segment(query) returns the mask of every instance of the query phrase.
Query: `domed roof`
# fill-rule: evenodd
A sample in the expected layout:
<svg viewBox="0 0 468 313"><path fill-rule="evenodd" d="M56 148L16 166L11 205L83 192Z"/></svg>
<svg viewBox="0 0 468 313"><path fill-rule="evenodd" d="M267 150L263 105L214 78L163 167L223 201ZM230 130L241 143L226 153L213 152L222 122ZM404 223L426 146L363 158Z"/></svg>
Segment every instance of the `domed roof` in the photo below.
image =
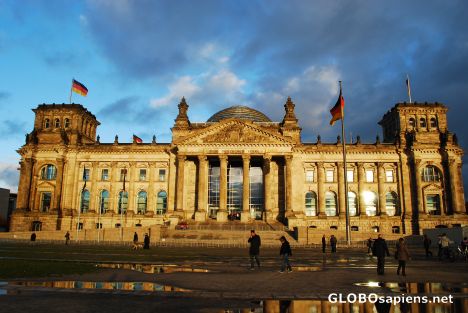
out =
<svg viewBox="0 0 468 313"><path fill-rule="evenodd" d="M239 106L233 106L222 110L216 113L209 118L206 122L218 122L224 119L233 118L245 120L249 120L255 122L272 122L266 115L261 112L246 106L242 106L238 105Z"/></svg>

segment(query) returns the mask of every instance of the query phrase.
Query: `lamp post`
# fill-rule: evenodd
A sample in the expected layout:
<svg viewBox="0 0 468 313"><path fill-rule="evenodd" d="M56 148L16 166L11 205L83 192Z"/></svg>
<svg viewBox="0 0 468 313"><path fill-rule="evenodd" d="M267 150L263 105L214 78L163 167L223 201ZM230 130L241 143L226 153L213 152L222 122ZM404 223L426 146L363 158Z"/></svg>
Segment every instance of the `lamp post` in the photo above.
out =
<svg viewBox="0 0 468 313"><path fill-rule="evenodd" d="M122 171L123 177L123 189L120 193L119 198L119 202L120 220L120 237L122 243L123 241L123 214L122 203L122 199L125 193L125 180L127 172L127 170L125 167Z"/></svg>

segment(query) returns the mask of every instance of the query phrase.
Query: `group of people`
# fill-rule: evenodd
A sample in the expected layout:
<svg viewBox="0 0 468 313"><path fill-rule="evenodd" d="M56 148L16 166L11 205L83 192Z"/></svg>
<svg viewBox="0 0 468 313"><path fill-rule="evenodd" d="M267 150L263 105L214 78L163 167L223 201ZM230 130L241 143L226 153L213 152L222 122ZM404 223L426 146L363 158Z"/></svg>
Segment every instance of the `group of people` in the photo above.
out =
<svg viewBox="0 0 468 313"><path fill-rule="evenodd" d="M330 239L329 240L331 249L331 253L336 253L337 239L334 235L331 235ZM327 236L323 235L322 240L322 252L324 253L326 252L326 248L327 242L326 237Z"/></svg>
<svg viewBox="0 0 468 313"><path fill-rule="evenodd" d="M250 235L248 242L250 245L249 252L251 267L250 265L250 270L254 270L256 263L258 268L260 268L260 261L259 257L261 242L260 235L256 234L255 230L251 230ZM289 261L289 257L292 256L292 253L290 245L286 238L282 235L280 238L281 245L280 249L281 265L280 273L285 273L285 271L292 272L292 268Z"/></svg>
<svg viewBox="0 0 468 313"><path fill-rule="evenodd" d="M371 239L373 238L369 238L367 242L368 252L372 252L372 255L377 257L377 275L384 275L385 271L385 257L389 257L390 253L386 242L380 233L375 241ZM399 238L395 248L395 253L394 257L398 262L397 275L406 276L406 263L410 258L410 254L405 241L404 238Z"/></svg>
<svg viewBox="0 0 468 313"><path fill-rule="evenodd" d="M150 238L148 234L149 233L145 233L144 240L143 239L143 244L142 248L145 249L149 249L150 245ZM138 249L140 246L139 242L139 238L137 232L134 232L133 241L133 249Z"/></svg>

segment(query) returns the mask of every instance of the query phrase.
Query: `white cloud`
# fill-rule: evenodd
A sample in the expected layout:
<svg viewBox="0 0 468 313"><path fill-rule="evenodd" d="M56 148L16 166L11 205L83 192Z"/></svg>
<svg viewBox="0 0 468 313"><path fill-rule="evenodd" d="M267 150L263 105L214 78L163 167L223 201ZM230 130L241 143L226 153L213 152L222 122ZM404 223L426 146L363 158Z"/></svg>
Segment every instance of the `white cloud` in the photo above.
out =
<svg viewBox="0 0 468 313"><path fill-rule="evenodd" d="M189 76L182 76L173 83L168 87L169 91L167 95L160 98L150 100L151 107L158 108L163 107L179 102L180 98L184 97L188 98L200 91L200 87L196 85L193 77Z"/></svg>
<svg viewBox="0 0 468 313"><path fill-rule="evenodd" d="M6 163L1 162L0 165L0 188L3 188L10 189L11 192L17 192L19 179L19 171L16 169L20 166L16 164Z"/></svg>
<svg viewBox="0 0 468 313"><path fill-rule="evenodd" d="M228 70L224 69L212 76L210 78L208 82L210 88L215 88L221 91L232 92L240 91L244 85L245 85L246 81L238 78L234 73Z"/></svg>

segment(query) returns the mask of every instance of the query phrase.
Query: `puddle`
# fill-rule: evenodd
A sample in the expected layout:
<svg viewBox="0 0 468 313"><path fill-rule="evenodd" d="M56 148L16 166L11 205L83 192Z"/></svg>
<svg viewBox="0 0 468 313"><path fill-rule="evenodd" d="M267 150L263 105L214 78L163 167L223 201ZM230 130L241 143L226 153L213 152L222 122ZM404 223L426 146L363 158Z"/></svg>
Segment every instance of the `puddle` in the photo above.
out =
<svg viewBox="0 0 468 313"><path fill-rule="evenodd" d="M458 313L467 312L468 308L468 299L456 299L450 304L437 304L433 303L427 304L392 304L388 303L380 304L378 303L374 304L369 302L361 303L331 303L330 301L318 300L274 300L254 301L242 308L226 308L214 310L203 310L203 312L213 312L236 313L252 312L257 313L273 312L288 313L294 312L325 313L340 313L344 312L357 313L422 313Z"/></svg>
<svg viewBox="0 0 468 313"><path fill-rule="evenodd" d="M398 293L413 294L445 294L449 293L453 294L466 293L468 292L468 283L417 283L395 282L380 282L368 281L370 282L355 283L352 285L374 288L380 288L384 291L388 290L392 292Z"/></svg>
<svg viewBox="0 0 468 313"><path fill-rule="evenodd" d="M192 290L149 282L101 282L79 281L14 281L12 282L0 282L0 295L8 294L10 287L28 287L60 289L91 290L105 290L128 291L137 291L160 292L190 292Z"/></svg>
<svg viewBox="0 0 468 313"><path fill-rule="evenodd" d="M129 263L100 263L95 266L102 268L119 269L125 269L137 271L145 273L155 274L160 273L188 272L197 273L206 273L211 271L205 269L189 267L180 266L176 265L159 265L151 264Z"/></svg>

